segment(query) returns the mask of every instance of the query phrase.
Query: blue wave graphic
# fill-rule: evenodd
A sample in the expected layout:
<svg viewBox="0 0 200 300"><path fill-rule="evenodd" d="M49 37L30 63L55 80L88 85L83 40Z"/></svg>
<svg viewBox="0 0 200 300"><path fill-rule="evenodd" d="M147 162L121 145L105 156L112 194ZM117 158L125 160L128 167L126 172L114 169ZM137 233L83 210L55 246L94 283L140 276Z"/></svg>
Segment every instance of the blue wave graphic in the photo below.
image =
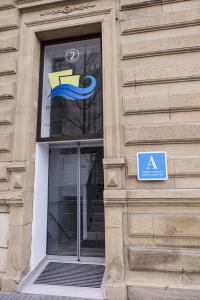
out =
<svg viewBox="0 0 200 300"><path fill-rule="evenodd" d="M85 88L82 88L78 87L68 84L61 84L52 89L50 95L47 97L53 97L57 96L65 98L67 100L73 100L71 101L78 100L86 100L93 95L96 87L96 81L95 77L91 76L86 76L84 79L84 80L89 79L91 82L89 86Z"/></svg>

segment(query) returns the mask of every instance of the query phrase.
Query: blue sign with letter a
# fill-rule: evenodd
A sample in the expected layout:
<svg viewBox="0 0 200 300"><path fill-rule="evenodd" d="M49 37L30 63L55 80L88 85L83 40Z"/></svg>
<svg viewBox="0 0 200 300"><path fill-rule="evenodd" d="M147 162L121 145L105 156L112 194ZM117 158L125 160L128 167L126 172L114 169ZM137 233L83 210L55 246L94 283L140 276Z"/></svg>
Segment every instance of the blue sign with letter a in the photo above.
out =
<svg viewBox="0 0 200 300"><path fill-rule="evenodd" d="M138 180L167 180L168 178L167 161L167 157L166 152L138 152L137 155L137 168Z"/></svg>

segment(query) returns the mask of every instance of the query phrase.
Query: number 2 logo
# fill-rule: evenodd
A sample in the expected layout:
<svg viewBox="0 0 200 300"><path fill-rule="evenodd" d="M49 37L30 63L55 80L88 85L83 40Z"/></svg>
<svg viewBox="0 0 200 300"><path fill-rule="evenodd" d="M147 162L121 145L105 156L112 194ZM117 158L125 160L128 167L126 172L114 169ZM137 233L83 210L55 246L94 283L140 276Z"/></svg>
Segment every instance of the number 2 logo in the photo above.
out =
<svg viewBox="0 0 200 300"><path fill-rule="evenodd" d="M66 61L70 62L74 62L78 60L80 55L78 50L76 49L71 49L65 52L67 53L65 55Z"/></svg>

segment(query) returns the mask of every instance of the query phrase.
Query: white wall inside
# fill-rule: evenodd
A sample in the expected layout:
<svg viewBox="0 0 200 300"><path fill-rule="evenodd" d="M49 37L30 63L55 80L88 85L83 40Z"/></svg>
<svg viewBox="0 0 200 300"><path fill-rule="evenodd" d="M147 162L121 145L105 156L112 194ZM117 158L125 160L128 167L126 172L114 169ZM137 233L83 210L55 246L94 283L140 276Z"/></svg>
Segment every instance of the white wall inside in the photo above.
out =
<svg viewBox="0 0 200 300"><path fill-rule="evenodd" d="M49 157L49 144L38 144L37 142L36 147L35 172L34 194L33 207L33 212L32 235L31 260L31 270L33 270L46 255L47 230L47 217L48 195L48 179Z"/></svg>

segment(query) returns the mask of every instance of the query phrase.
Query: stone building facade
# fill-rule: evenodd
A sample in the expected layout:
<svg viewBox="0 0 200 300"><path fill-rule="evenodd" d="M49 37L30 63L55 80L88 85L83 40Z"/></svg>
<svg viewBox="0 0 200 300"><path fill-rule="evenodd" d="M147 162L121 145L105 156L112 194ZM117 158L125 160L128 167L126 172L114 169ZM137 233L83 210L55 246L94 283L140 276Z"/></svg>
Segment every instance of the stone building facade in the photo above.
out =
<svg viewBox="0 0 200 300"><path fill-rule="evenodd" d="M188 289L198 289L200 284L200 114L200 0L103 0L85 1L51 0L0 0L0 242L0 291L16 291L24 276L30 271L34 237L33 222L35 194L36 146L36 133L38 109L38 92L41 79L39 70L41 65L40 52L42 42L71 38L101 33L102 43L103 119L104 173L105 255L106 274L105 287L108 300L133 299L137 293L146 293L145 287ZM144 182L137 180L136 155L138 151L167 151L169 180Z"/></svg>

